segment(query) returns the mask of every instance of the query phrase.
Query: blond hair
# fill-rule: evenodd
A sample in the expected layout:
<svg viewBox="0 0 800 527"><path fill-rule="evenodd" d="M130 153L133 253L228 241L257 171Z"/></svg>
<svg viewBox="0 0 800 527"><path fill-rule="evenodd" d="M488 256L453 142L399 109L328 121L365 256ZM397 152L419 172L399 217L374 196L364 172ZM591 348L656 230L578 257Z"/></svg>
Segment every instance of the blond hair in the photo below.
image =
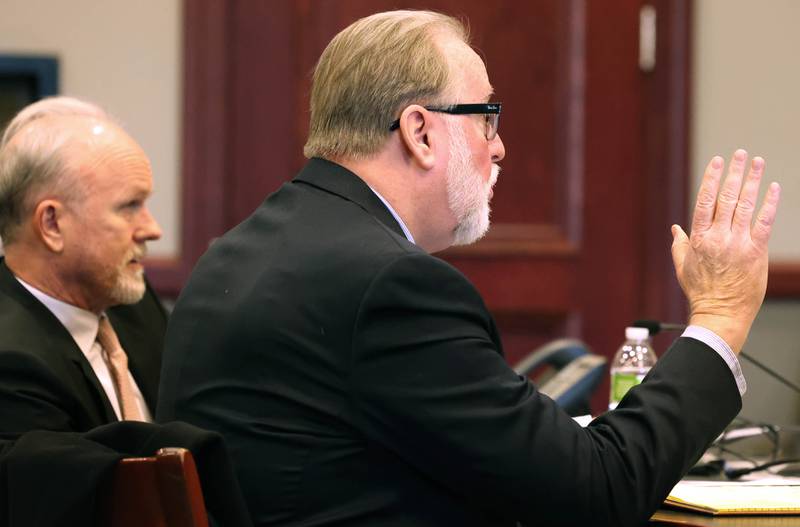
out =
<svg viewBox="0 0 800 527"><path fill-rule="evenodd" d="M305 157L342 158L365 158L377 152L388 137L390 124L404 107L412 103L427 104L438 102L450 85L450 69L446 58L436 43L436 37L443 32L469 43L468 29L461 21L446 15L429 11L402 10L375 14L357 21L336 35L323 52L314 71L310 105L311 113L309 135L304 151Z"/></svg>

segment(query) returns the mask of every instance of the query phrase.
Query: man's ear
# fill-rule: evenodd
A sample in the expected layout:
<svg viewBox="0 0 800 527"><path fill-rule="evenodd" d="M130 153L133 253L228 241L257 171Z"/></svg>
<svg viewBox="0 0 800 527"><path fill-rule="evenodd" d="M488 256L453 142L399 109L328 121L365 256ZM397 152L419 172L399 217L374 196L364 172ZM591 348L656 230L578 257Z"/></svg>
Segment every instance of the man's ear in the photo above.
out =
<svg viewBox="0 0 800 527"><path fill-rule="evenodd" d="M433 134L434 128L430 117L431 113L419 105L410 105L404 109L400 116L400 126L398 131L410 155L419 166L426 170L432 169L435 165L435 150L436 142Z"/></svg>
<svg viewBox="0 0 800 527"><path fill-rule="evenodd" d="M64 244L63 225L66 211L64 206L59 200L47 199L38 203L34 211L33 220L33 228L36 235L51 252L60 253L64 250Z"/></svg>

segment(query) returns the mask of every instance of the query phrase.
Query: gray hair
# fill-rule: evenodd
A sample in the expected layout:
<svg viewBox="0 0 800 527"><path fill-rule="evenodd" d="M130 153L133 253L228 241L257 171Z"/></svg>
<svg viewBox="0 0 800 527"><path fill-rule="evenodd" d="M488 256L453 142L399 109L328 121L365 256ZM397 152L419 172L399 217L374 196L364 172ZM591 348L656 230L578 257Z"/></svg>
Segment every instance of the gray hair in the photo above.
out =
<svg viewBox="0 0 800 527"><path fill-rule="evenodd" d="M97 105L69 97L60 96L43 99L24 108L10 122L0 140L0 237L7 248L15 242L19 227L34 205L34 196L43 189L58 189L66 201L77 198L82 190L64 180L69 170L63 151L68 145L71 139L66 131L56 123L60 117L84 117L113 122L109 115Z"/></svg>

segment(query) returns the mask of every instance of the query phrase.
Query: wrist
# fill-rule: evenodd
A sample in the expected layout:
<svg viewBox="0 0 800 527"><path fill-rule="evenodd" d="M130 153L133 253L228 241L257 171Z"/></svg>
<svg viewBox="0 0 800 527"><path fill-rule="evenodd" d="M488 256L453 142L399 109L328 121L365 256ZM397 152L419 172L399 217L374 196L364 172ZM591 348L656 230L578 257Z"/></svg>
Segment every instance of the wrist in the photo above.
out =
<svg viewBox="0 0 800 527"><path fill-rule="evenodd" d="M733 317L715 314L698 313L700 314L692 314L689 319L689 324L702 327L714 332L725 341L734 353L738 355L743 347L748 335L752 320L748 321L738 317Z"/></svg>

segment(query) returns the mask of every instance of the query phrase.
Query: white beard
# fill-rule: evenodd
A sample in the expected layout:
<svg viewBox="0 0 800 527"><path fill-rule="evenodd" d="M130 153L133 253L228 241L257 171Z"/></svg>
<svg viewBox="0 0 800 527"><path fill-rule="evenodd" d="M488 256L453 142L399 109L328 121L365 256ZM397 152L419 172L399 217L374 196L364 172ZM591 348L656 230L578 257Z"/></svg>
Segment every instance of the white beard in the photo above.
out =
<svg viewBox="0 0 800 527"><path fill-rule="evenodd" d="M115 282L110 292L110 296L115 305L132 304L139 302L144 296L146 288L143 270L139 269L133 274L127 269L127 265L130 260L135 258L139 260L145 257L146 249L138 249L129 254L118 268Z"/></svg>
<svg viewBox="0 0 800 527"><path fill-rule="evenodd" d="M486 233L490 225L490 212L489 197L490 191L496 182L500 171L499 165L493 163L490 180L485 185L483 179L474 166L472 153L469 149L463 129L449 119L447 124L450 135L450 157L446 171L446 178L449 207L456 219L457 224L453 232L454 237L453 245L468 245L482 238Z"/></svg>

